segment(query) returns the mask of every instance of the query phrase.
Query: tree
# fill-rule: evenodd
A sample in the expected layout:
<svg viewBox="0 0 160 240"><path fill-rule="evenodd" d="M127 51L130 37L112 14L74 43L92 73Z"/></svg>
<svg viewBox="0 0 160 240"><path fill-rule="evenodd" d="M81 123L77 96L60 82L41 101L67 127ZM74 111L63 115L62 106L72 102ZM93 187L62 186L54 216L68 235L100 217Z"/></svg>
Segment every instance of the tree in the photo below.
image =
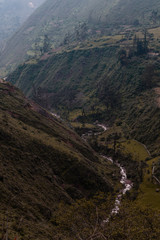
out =
<svg viewBox="0 0 160 240"><path fill-rule="evenodd" d="M143 43L143 41L138 38L137 39L136 52L137 55L143 55L145 53Z"/></svg>
<svg viewBox="0 0 160 240"><path fill-rule="evenodd" d="M139 20L137 19L136 18L133 22L134 27L135 26L139 26L140 24Z"/></svg>
<svg viewBox="0 0 160 240"><path fill-rule="evenodd" d="M67 33L64 38L63 43L63 45L65 45L69 44L71 37L72 36L68 33Z"/></svg>
<svg viewBox="0 0 160 240"><path fill-rule="evenodd" d="M121 137L118 136L117 131L114 135L114 141L113 146L114 154L116 154L116 150L117 140Z"/></svg>
<svg viewBox="0 0 160 240"><path fill-rule="evenodd" d="M152 65L147 65L143 73L140 84L141 90L146 90L152 88L154 84L155 73L155 69L154 65L150 64Z"/></svg>
<svg viewBox="0 0 160 240"><path fill-rule="evenodd" d="M125 49L121 49L118 53L118 58L121 64L121 65L125 65L127 60L127 54Z"/></svg>
<svg viewBox="0 0 160 240"><path fill-rule="evenodd" d="M80 31L81 35L80 33L81 40L84 40L85 39L87 34L87 28L88 30L87 25L86 23L82 23L84 24L80 25Z"/></svg>
<svg viewBox="0 0 160 240"><path fill-rule="evenodd" d="M145 54L149 53L148 52L148 46L149 42L147 37L148 35L147 29L144 29L143 32L144 36L143 39L141 39L137 38L136 34L133 39L133 53L135 56L135 54L139 56Z"/></svg>
<svg viewBox="0 0 160 240"><path fill-rule="evenodd" d="M144 53L147 53L148 51L148 43L147 36L148 34L147 29L144 29L144 40L143 41Z"/></svg>
<svg viewBox="0 0 160 240"><path fill-rule="evenodd" d="M151 14L150 20L151 19L152 20L154 24L156 24L158 19L159 19L158 12L157 10L153 10Z"/></svg>
<svg viewBox="0 0 160 240"><path fill-rule="evenodd" d="M133 51L136 52L137 41L137 37L135 33L133 40Z"/></svg>
<svg viewBox="0 0 160 240"><path fill-rule="evenodd" d="M48 35L44 35L43 45L42 50L43 53L45 53L49 51L51 47L50 39L49 39Z"/></svg>
<svg viewBox="0 0 160 240"><path fill-rule="evenodd" d="M112 89L111 88L109 84L109 79L106 79L101 82L101 83L98 87L98 89L97 93L98 97L100 100L100 101L104 103L108 110L111 109L116 108L121 106L121 97L120 93L119 93Z"/></svg>
<svg viewBox="0 0 160 240"><path fill-rule="evenodd" d="M40 54L40 49L38 41L36 41L34 45L35 57L36 58L38 58Z"/></svg>

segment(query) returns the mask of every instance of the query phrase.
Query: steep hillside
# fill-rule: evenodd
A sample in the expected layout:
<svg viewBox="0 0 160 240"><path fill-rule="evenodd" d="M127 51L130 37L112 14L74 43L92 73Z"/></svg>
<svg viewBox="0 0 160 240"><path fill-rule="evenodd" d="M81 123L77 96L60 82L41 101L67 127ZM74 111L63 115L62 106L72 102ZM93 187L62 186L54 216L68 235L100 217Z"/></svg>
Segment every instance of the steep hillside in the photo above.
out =
<svg viewBox="0 0 160 240"><path fill-rule="evenodd" d="M35 0L31 1L27 0L20 1L22 0L1 0L0 3L0 23L1 21L0 28L0 49L3 48L4 44L4 40L8 39L12 34L16 32L16 31L22 24L33 12L38 6L44 2L44 0Z"/></svg>
<svg viewBox="0 0 160 240"><path fill-rule="evenodd" d="M82 107L89 105L90 106L91 99L96 97L96 92L94 91L99 83L106 78L108 78L108 69L112 75L112 70L113 66L117 63L117 55L118 47L113 47L73 50L56 54L49 58L45 60L41 60L37 63L30 64L30 61L28 64L20 65L15 72L14 72L8 77L8 81L10 81L14 84L22 89L26 96L35 97L39 96L40 101L45 102L45 96L47 93L46 100L46 105L48 103L51 109L59 107L67 107L67 104L69 109L75 108ZM99 56L102 59L99 62Z"/></svg>
<svg viewBox="0 0 160 240"><path fill-rule="evenodd" d="M54 218L54 213L61 202L65 205L70 203L77 199L89 197L99 191L107 193L113 190L114 184L117 178L111 179L113 172L117 171L114 166L103 162L89 146L86 142L85 142L74 132L60 121L56 119L49 113L31 101L27 100L18 89L7 83L3 83L1 79L0 88L0 143L1 147L0 154L0 192L1 196L0 201L0 231L3 235L2 227L5 232L8 225L9 235L9 240L19 234L20 239L51 239L53 232L53 222L50 220Z"/></svg>
<svg viewBox="0 0 160 240"><path fill-rule="evenodd" d="M159 85L160 74L159 69L159 55L154 58L148 55L125 57L121 54L121 48L116 44L112 46L102 43L98 48L99 40L90 47L84 47L55 54L45 60L41 60L37 63L30 62L20 66L7 79L22 89L26 95L33 98L40 104L51 110L55 110L67 118L87 122L92 122L98 119L102 121L114 122L118 118L129 126L129 133L138 140L148 145L153 152L159 153L159 135L154 133L160 129L159 118L160 111L158 107L154 88ZM94 44L98 46L96 48Z"/></svg>
<svg viewBox="0 0 160 240"><path fill-rule="evenodd" d="M1 56L1 66L4 66L5 64L23 61L26 55L27 51L32 48L32 44L41 39L46 34L51 38L55 46L55 47L61 43L64 37L68 32L72 32L75 26L79 24L79 22L84 22L88 21L88 17L93 18L93 22L97 21L100 17L100 16L104 17L105 15L117 0L111 0L107 1L101 0L100 1L94 0L93 1L85 0L77 1L79 0L69 0L65 1L53 0L47 0L27 21L22 27L9 41L4 51Z"/></svg>
<svg viewBox="0 0 160 240"><path fill-rule="evenodd" d="M139 1L135 0L107 0L109 1L102 0L82 1L74 0L65 0L61 1L55 0L47 0L25 23L22 27L8 42L6 47L1 55L0 64L1 67L11 64L19 63L32 54L29 50L35 50L36 47L42 47L44 36L47 35L51 41L52 48L56 48L63 42L64 38L69 36L69 34L74 32L79 39L79 33L82 29L81 28L83 26L83 35L85 35L89 38L94 35L95 36L101 34L108 33L111 35L116 31L120 31L128 25L132 25L132 27L140 27L142 28L150 26L157 26L159 23L159 13L160 5L158 0L148 1L150 0L143 0ZM87 24L84 27L83 23Z"/></svg>
<svg viewBox="0 0 160 240"><path fill-rule="evenodd" d="M151 0L122 0L114 7L113 7L106 18L106 21L110 22L110 23L115 25L115 26L120 24L129 25L135 25L135 26L139 25L139 24L144 26L144 27L148 25L159 25L160 17L160 2L157 0L149 1Z"/></svg>

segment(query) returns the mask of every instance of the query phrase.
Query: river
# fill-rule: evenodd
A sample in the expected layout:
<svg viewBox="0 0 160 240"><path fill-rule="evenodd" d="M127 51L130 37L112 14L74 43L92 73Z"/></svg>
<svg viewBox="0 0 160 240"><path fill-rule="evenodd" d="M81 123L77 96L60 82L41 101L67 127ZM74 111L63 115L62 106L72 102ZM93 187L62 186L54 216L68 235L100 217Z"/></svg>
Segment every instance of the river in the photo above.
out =
<svg viewBox="0 0 160 240"><path fill-rule="evenodd" d="M115 203L113 209L111 211L110 215L107 219L102 222L104 223L108 223L111 217L112 216L118 214L120 207L123 195L125 195L127 191L130 191L132 189L133 185L133 184L129 179L128 181L126 170L125 168L121 166L121 164L117 161L114 162L112 158L111 157L103 156L101 157L105 158L108 162L109 160L111 163L116 165L120 170L121 177L120 182L124 187L120 191L115 200ZM98 127L102 128L103 131L95 133L94 135L101 135L102 133L103 132L108 131L106 130L110 129L103 124L97 124ZM91 136L90 132L89 134L85 134L86 137L86 135ZM84 134L82 137L84 138Z"/></svg>
<svg viewBox="0 0 160 240"><path fill-rule="evenodd" d="M125 168L121 166L118 162L114 162L110 157L103 156L103 158L104 158L116 165L118 168L119 166L121 177L120 183L125 187L119 191L121 192L117 195L117 196L115 200L115 203L113 209L111 211L110 215L107 219L102 222L106 223L110 221L111 216L118 214L119 210L120 210L120 206L122 199L123 195L125 195L127 191L130 191L132 189L133 185L133 184L129 179L128 181L127 174Z"/></svg>
<svg viewBox="0 0 160 240"><path fill-rule="evenodd" d="M132 189L133 185L133 184L129 179L128 181L126 170L118 161L113 161L112 157L102 156L104 158L108 161L112 162L111 163L116 165L120 170L121 177L120 182L123 186L123 187L120 191L115 200L115 203L113 209L112 209L110 214L108 218L103 221L103 223L108 223L110 219L113 215L115 215L119 213L121 203L123 195L125 195L127 191L130 191ZM107 127L103 124L97 124L98 127L102 128L103 131L101 132L94 133L95 134L93 135L98 135L102 134L102 132L106 131L110 128ZM85 141L86 140L85 136L91 136L93 133L90 132L83 134L82 137ZM61 117L54 113L51 113L54 117L59 118Z"/></svg>

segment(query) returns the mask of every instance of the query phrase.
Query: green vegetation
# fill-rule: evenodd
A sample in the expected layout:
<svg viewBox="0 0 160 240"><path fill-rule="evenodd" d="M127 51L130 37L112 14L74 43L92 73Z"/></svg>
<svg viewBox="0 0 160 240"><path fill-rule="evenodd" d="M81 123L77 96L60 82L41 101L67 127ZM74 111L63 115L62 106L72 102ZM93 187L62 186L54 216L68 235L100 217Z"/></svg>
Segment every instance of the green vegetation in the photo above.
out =
<svg viewBox="0 0 160 240"><path fill-rule="evenodd" d="M0 157L0 191L1 195L0 204L0 232L2 232L3 224L8 220L9 238L14 238L17 233L19 234L19 239L38 239L51 238L54 230L54 225L51 220L54 216L60 201L65 205L73 203L77 199L85 198L88 199L100 191L105 192L105 194L116 191L119 187L119 170L113 165L98 157L94 150L73 131L62 123L62 121L56 119L48 112L33 102L26 99L17 88L8 83L0 83L0 142L1 146ZM111 177L114 172L114 178Z"/></svg>
<svg viewBox="0 0 160 240"><path fill-rule="evenodd" d="M53 232L55 239L76 239L106 239L115 240L120 239L133 240L159 239L159 215L153 210L160 209L160 191L159 187L160 171L160 138L159 134L160 128L160 48L159 13L160 3L156 0L139 1L135 0L99 1L67 1L48 0L28 21L9 43L2 55L1 65L16 63L25 58L27 52L30 57L13 72L8 76L7 80L23 90L25 95L35 101L35 103L24 98L18 90L7 83L1 85L0 140L2 144L0 156L3 160L1 164L5 172L0 178L2 193L2 202L6 210L6 198L12 199L15 195L21 212L16 211L13 203L9 204L9 211L11 216L16 216L18 222L22 213L25 219L22 231L18 231L23 239L29 239L29 228L33 233L31 238L36 239L53 238ZM113 160L118 160L126 170L129 181L133 182L133 190L127 193L117 217L110 215L115 199L121 187L117 180L119 179L119 170L103 157L99 156L95 151L102 155L112 156ZM50 112L55 112L68 122L69 128L62 119L56 120ZM110 129L102 133L99 123L105 124ZM13 221L9 221L10 228L15 232ZM110 216L109 223L101 223ZM44 227L43 234L39 226ZM3 220L4 212L0 212ZM31 193L25 194L31 188ZM6 172L5 165L9 166ZM30 210L24 213L25 208ZM77 135L72 129L77 131Z"/></svg>
<svg viewBox="0 0 160 240"><path fill-rule="evenodd" d="M121 149L122 153L126 155L127 154L131 154L133 159L140 161L144 161L148 158L150 157L150 156L147 151L145 147L140 143L135 140L129 140L121 143L119 143L119 146L117 148Z"/></svg>
<svg viewBox="0 0 160 240"><path fill-rule="evenodd" d="M117 180L119 179L119 170L110 163L101 158L76 134L70 129L62 124L61 120L57 120L48 112L33 102L26 99L20 92L20 91L8 83L0 84L1 97L0 112L0 140L1 144L0 161L1 170L0 175L1 202L0 221L2 226L6 222L5 218L9 217L9 229L11 238L18 234L20 239L38 239L51 238L54 232L55 239L76 239L93 237L98 240L103 238L116 239L134 239L137 233L137 239L149 239L154 236L158 239L159 233L157 226L159 219L159 214L148 208L142 208L141 205L146 205L148 200L151 207L159 208L157 186L148 181L148 169L141 164L149 156L144 146L140 143L133 140L125 140L125 134L126 125L122 126L121 121L117 120L114 126L108 131L97 137L99 142L113 146L113 136L116 132L119 137L116 144L116 158L124 165L127 170L127 174L134 183L133 191L127 195L129 199L133 200L137 195L138 185L142 180L142 168L146 174L140 187L140 192L135 204L131 204L128 200L122 204L119 215L111 217L109 224L102 225L103 220L108 218L114 203L114 195L109 195L114 191L116 194L120 186ZM86 122L86 127L90 129L95 128L95 125L87 124ZM158 161L158 158L148 162L151 170L151 163ZM70 117L74 117L81 112L76 111ZM155 195L155 200L150 196ZM40 230L43 225L43 232ZM117 151L121 151L121 156ZM100 138L104 138L103 142Z"/></svg>
<svg viewBox="0 0 160 240"><path fill-rule="evenodd" d="M159 118L160 111L157 102L155 94L155 88L158 89L160 76L159 56L153 57L149 57L148 53L140 55L133 51L134 47L134 42L120 46L117 45L121 43L104 45L105 38L100 38L99 41L92 42L92 47L89 47L89 41L85 42L82 48L78 47L69 49L65 48L60 52L47 57L47 59L38 61L33 63L31 62L20 65L8 78L12 83L21 88L26 95L33 98L36 102L52 111L55 111L64 118L74 122L79 122L83 125L87 123L92 123L97 120L107 122L110 126L117 119L122 126L125 138L135 139L146 145L152 153L159 155L159 135L155 133L160 129ZM154 47L154 40L148 45ZM144 36L143 45L147 41ZM123 58L121 49L124 51ZM133 54L126 54L129 52Z"/></svg>
<svg viewBox="0 0 160 240"><path fill-rule="evenodd" d="M127 174L134 182L133 192L129 195L131 199L136 195L136 203L140 208L145 206L147 208L156 209L160 210L160 195L159 182L153 177L155 176L159 181L159 157L154 158L152 159L146 147L139 142L135 140L126 140L123 135L122 128L118 127L113 127L115 128L110 128L107 132L102 134L98 139L99 146L104 146L108 148L108 152L110 149L114 149L114 136L116 132L118 136L122 136L116 141L116 152L117 156L116 157L120 159L122 165L124 165L127 170ZM139 174L137 173L142 166L143 176L140 181L142 181L139 187L135 186L135 182L137 186ZM133 161L139 161L139 165L137 169L135 162L132 166ZM139 190L135 193L135 187ZM126 157L127 155L130 160L129 162ZM135 178L132 177L135 175Z"/></svg>
<svg viewBox="0 0 160 240"><path fill-rule="evenodd" d="M101 194L88 201L82 200L77 202L73 205L66 209L61 205L59 209L55 218L56 224L57 222L59 232L55 235L55 239L63 239L67 240L74 239L78 240L83 239L90 239L101 240L106 239L115 240L120 239L133 240L137 239L138 240L142 239L145 240L154 239L159 239L159 234L160 232L158 226L160 218L159 215L159 211L154 211L149 208L139 208L135 203L129 202L124 202L121 207L120 213L116 216L111 216L109 223L103 223L103 220L108 218L109 211L111 210L111 199L105 200L103 194Z"/></svg>
<svg viewBox="0 0 160 240"><path fill-rule="evenodd" d="M65 0L60 2L57 0L47 0L25 23L21 29L11 38L2 53L0 61L0 67L7 67L10 72L10 65L19 64L28 58L27 52L31 56L40 55L42 48L44 36L46 36L51 40L50 44L55 53L60 47L65 46L74 42L76 46L80 43L87 39L98 38L105 35L109 36L108 42L113 35L119 34L113 39L117 41L117 36L120 41L124 37L123 41L131 39L133 32L146 28L154 28L159 26L160 4L158 0L153 0L152 2L149 0L126 0L128 1L120 0L98 0L100 1L94 0L91 1L87 0L67 0L67 4Z"/></svg>
<svg viewBox="0 0 160 240"><path fill-rule="evenodd" d="M0 66L3 67L9 64L20 63L26 59L26 53L30 50L35 51L35 44L40 48L43 43L43 39L46 34L52 42L52 44L56 49L62 42L67 43L70 36L73 32L77 40L84 40L85 36L83 36L89 28L94 26L93 34L97 35L96 31L99 30L98 18L99 20L101 13L104 19L105 15L110 9L117 1L115 0L111 0L107 1L101 0L100 1L94 0L92 2L88 0L80 0L82 1L74 0L68 0L67 2L63 0L60 4L58 0L47 0L40 8L36 10L34 14L27 20L23 26L9 41L1 56L0 62ZM88 21L87 30L83 27ZM104 12L100 11L105 8Z"/></svg>
<svg viewBox="0 0 160 240"><path fill-rule="evenodd" d="M32 2L33 6L30 6L29 1L27 0L22 0L24 1L18 0L4 0L6 1L1 0L0 3L0 23L1 21L0 28L0 51L1 51L6 43L6 42L18 29L27 18L28 17L29 17L38 6L44 2L44 0L33 0Z"/></svg>
<svg viewBox="0 0 160 240"><path fill-rule="evenodd" d="M143 183L140 185L139 194L138 199L137 197L137 202L140 206L143 205L143 206L145 205L151 207L155 209L160 209L160 199L159 188L159 184L153 177L153 168L154 164L158 163L159 159L158 157L147 161L147 166L144 171ZM159 175L158 176L159 178Z"/></svg>
<svg viewBox="0 0 160 240"><path fill-rule="evenodd" d="M107 21L113 24L115 25L113 26L120 25L133 25L136 27L143 25L145 26L149 25L150 26L154 26L159 24L159 14L160 4L158 0L153 0L151 4L151 0L136 0L130 1L132 0L126 0L128 1L120 0L122 1L118 1L116 5L112 8L107 17L106 20Z"/></svg>

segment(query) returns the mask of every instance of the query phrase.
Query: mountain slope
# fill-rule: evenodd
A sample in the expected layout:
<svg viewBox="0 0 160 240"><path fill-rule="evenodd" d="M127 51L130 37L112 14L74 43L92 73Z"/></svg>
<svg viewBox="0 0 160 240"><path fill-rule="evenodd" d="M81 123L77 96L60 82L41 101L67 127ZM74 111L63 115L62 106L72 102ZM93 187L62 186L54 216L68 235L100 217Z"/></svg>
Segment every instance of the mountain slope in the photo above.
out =
<svg viewBox="0 0 160 240"><path fill-rule="evenodd" d="M44 2L44 0L35 0L31 1L27 0L20 1L22 0L1 0L0 3L0 23L1 21L0 28L0 46L1 48L1 44L4 43L4 40L8 39L12 34L16 32L16 31L22 24L33 12L38 6Z"/></svg>
<svg viewBox="0 0 160 240"><path fill-rule="evenodd" d="M137 24L139 21L139 24L143 24L144 27L148 25L157 24L159 24L160 4L159 0L153 0L152 2L149 0L125 0L121 0L116 6L112 8L107 17L106 20L112 24L116 25L123 24Z"/></svg>
<svg viewBox="0 0 160 240"><path fill-rule="evenodd" d="M38 45L42 44L44 35L47 34L51 40L53 49L59 46L62 42L66 34L74 32L80 24L85 22L90 34L94 28L95 34L102 33L106 31L112 34L115 30L115 25L117 30L122 25L127 25L131 24L135 26L135 24L142 27L151 26L155 26L159 24L159 13L160 5L158 0L148 1L126 0L111 0L107 1L103 0L100 1L94 0L81 1L75 0L60 1L56 0L47 0L25 23L22 27L8 42L6 47L1 55L0 66L4 67L5 65L19 63L24 60L27 56L29 50L34 49L34 45L35 41Z"/></svg>
<svg viewBox="0 0 160 240"><path fill-rule="evenodd" d="M103 162L89 146L74 132L52 116L38 105L28 100L14 87L7 83L0 83L0 142L1 146L0 155L0 191L1 195L0 204L0 224L1 222L0 232L2 232L2 227L8 215L10 238L15 237L16 231L24 239L49 239L52 235L52 226L51 219L60 202L65 204L70 203L79 198L91 196L98 191L108 192L113 190L113 186L114 182L111 178L114 167Z"/></svg>
<svg viewBox="0 0 160 240"><path fill-rule="evenodd" d="M92 19L91 22L92 27L99 18L105 19L105 15L109 10L112 6L118 2L118 0L111 0L107 1L101 0L100 1L94 0L93 1L87 0L88 1L82 0L81 1L75 0L60 1L58 0L47 0L26 22L22 27L9 41L4 51L1 56L1 60L0 65L3 66L9 63L11 63L23 61L27 51L31 49L32 44L47 33L54 43L55 46L59 45L62 41L65 35L69 32L73 31L75 26L79 24L79 22L88 22L88 18Z"/></svg>
<svg viewBox="0 0 160 240"><path fill-rule="evenodd" d="M87 47L79 48L54 54L45 60L41 60L36 63L27 62L23 65L19 66L7 79L22 89L26 95L34 99L40 104L52 110L55 109L69 119L77 119L82 122L101 120L114 123L115 119L120 119L129 126L129 134L147 145L151 151L157 154L159 153L159 135L154 133L160 128L159 119L160 111L155 99L156 97L154 88L159 85L160 74L159 69L159 56L155 58L151 58L147 55L130 57L125 59L125 63L123 66L120 59L121 48L117 44L113 46L107 45L102 42L100 45L100 40L94 42L90 48Z"/></svg>

